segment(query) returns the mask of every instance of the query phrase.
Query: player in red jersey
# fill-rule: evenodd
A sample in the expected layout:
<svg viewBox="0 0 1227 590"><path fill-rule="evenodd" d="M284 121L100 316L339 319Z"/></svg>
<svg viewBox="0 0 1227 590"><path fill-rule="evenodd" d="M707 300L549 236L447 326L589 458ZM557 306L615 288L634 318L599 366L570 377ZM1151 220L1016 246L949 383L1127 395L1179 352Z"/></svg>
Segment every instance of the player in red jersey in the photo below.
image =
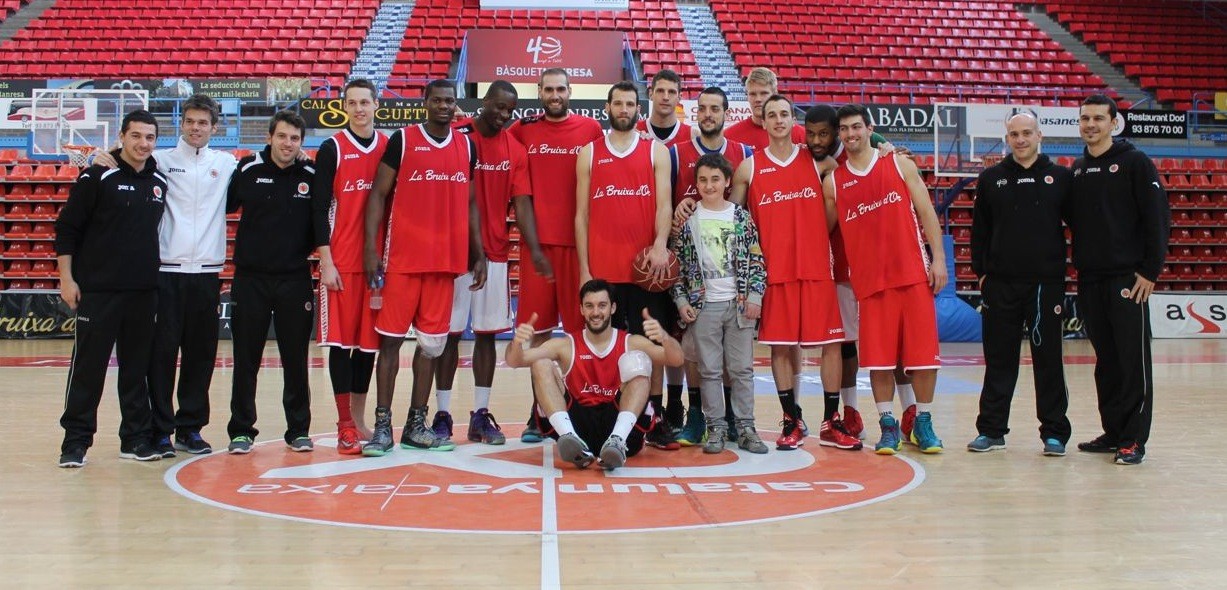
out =
<svg viewBox="0 0 1227 590"><path fill-rule="evenodd" d="M643 138L656 140L670 147L686 142L691 139L692 131L691 127L680 121L677 116L677 108L680 98L681 79L676 72L668 69L662 69L653 76L649 89L649 95L652 105L650 118L637 121L635 128Z"/></svg>
<svg viewBox="0 0 1227 590"><path fill-rule="evenodd" d="M603 135L601 125L595 119L569 112L571 90L566 72L559 67L543 71L538 87L538 96L544 109L543 115L521 118L506 130L526 147L528 156L533 208L537 225L537 234L547 263L539 266L531 260L522 260L516 323L525 323L532 314L538 315L534 325L537 331L536 344L544 342L560 321L565 331L578 331L582 326L576 294L579 287L578 259L575 247L575 184L576 156L580 148ZM538 442L542 440L530 411L529 423L520 438L524 442Z"/></svg>
<svg viewBox="0 0 1227 590"><path fill-rule="evenodd" d="M455 84L437 79L426 86L424 94L428 118L424 124L403 128L391 137L367 202L363 263L369 284L380 290L381 306L374 326L381 335L376 372L377 388L376 424L371 441L362 447L364 456L383 456L393 447L390 409L399 365L399 349L411 328L416 331L417 345L413 361L414 380L409 416L401 438L401 447L450 451L455 445L449 440L441 439L425 424L435 357L440 356L446 345L455 278L468 270L474 274L473 291L485 284L485 263L474 183L469 182L476 164L476 151L468 137L452 129L455 101ZM378 252L378 231L387 219L382 256ZM397 194L385 216L386 198L395 186Z"/></svg>
<svg viewBox="0 0 1227 590"><path fill-rule="evenodd" d="M503 444L505 439L500 427L488 408L496 362L495 335L513 328L508 270L510 249L507 215L509 207L514 206L524 252L530 253L539 268L549 268L536 238L536 225L531 203L527 153L519 142L503 130L518 102L515 86L503 80L495 80L484 95L481 114L455 128L476 144L478 158L474 178L482 225L482 240L487 260L487 279L484 287L476 291L468 290L474 278L468 273L455 280L449 338L436 370L438 408L431 427L439 437L451 438L453 422L450 410L451 390L459 359L458 351L461 334L470 323L475 336L472 358L475 389L467 436L468 440L490 444Z"/></svg>
<svg viewBox="0 0 1227 590"><path fill-rule="evenodd" d="M745 204L759 228L768 281L759 328L759 342L771 346L773 374L783 412L783 431L777 442L777 450L792 450L803 444L806 431L796 393L800 368L798 347L822 346L822 380L825 390L840 382L841 355L839 345L844 337L835 290L828 232L813 230L827 225L826 210L820 195L821 174L818 165L801 146L792 143L791 131L795 125L792 102L777 94L764 101L761 116L772 143L743 162L734 175L731 201ZM824 393L824 412L820 444L853 450L861 448L860 441L844 432L838 416L839 393L837 389Z"/></svg>
<svg viewBox="0 0 1227 590"><path fill-rule="evenodd" d="M874 449L880 454L894 454L900 449L902 434L893 415L894 369L900 365L913 377L918 413L911 437L924 453L941 453L942 444L933 431L931 408L940 360L933 296L948 282L937 217L915 164L909 159L892 154L884 156L869 146L872 122L864 106L847 104L838 110L840 139L848 153L848 159L824 180L824 193L831 230L837 221L844 238L850 278L860 306L861 357L863 366L869 370L874 397L879 410L882 438ZM923 247L926 239L931 250L932 262Z"/></svg>
<svg viewBox="0 0 1227 590"><path fill-rule="evenodd" d="M670 147L670 153L674 208L679 212L674 218L684 219L674 225L679 228L695 209L699 197L695 177L695 163L704 155L714 153L722 154L734 169L754 151L749 147L724 137L724 124L728 103L727 96L721 88L713 86L703 90L697 101L697 126L699 133L688 140ZM683 335L683 347L687 354L685 371L688 388L688 404L690 408L685 415L684 425L676 423L681 421L681 380L670 369L666 371L668 395L665 418L673 426L681 426L677 441L684 446L697 445L706 431L706 423L703 415L697 363L698 359L692 342ZM730 387L725 387L727 431L733 435L737 432L734 423Z"/></svg>
<svg viewBox="0 0 1227 590"><path fill-rule="evenodd" d="M769 97L778 94L778 82L775 73L767 68L760 67L752 69L745 81L745 92L751 108L751 118L743 120L729 127L724 133L725 137L747 145L756 150L764 148L771 143L771 137L765 127L761 114L763 105ZM803 144L805 140L804 129L799 125L794 125L790 131L790 139L793 144Z"/></svg>
<svg viewBox="0 0 1227 590"><path fill-rule="evenodd" d="M528 349L523 347L536 337L533 322L520 323L513 341L506 349L506 364L512 368L531 367L535 394L548 424L547 433L556 440L560 458L584 469L596 459L590 450L600 445L600 463L607 470L617 469L642 448L645 432L651 420L651 409L646 412L650 375L656 365L679 366L683 359L679 344L644 310L641 317L645 335L632 335L611 327L612 316L617 312L613 286L601 279L586 281L579 291L584 327L561 338L555 338Z"/></svg>
<svg viewBox="0 0 1227 590"><path fill-rule="evenodd" d="M667 293L651 293L632 281L632 261L641 250L650 247L649 259L653 273L659 276L665 272L668 259L667 242L671 226L671 206L668 152L662 144L643 139L633 130L639 109L637 89L632 82L624 81L610 87L605 107L610 119L611 130L608 135L583 147L577 159L575 232L581 282L597 276L616 285L614 325L633 334L644 334L640 314L645 308L654 317L666 317L672 304ZM667 425L662 423L648 434L648 444L671 450L680 448ZM650 401L658 413L662 414L662 371L657 367L652 373Z"/></svg>
<svg viewBox="0 0 1227 590"><path fill-rule="evenodd" d="M842 416L844 428L851 434L863 439L863 420L857 407L857 382L858 360L856 343L859 331L859 308L848 277L847 261L839 226L830 235L834 263L833 267L841 315L845 331L845 341L841 348L843 362L842 369L841 396L844 406ZM835 108L827 105L816 105L807 110L805 118L806 144L813 159L831 170L847 161L847 153L838 138L838 116ZM915 400L910 377L900 367L895 370L896 390L904 410L901 419L901 428L905 441L909 440L916 413ZM870 137L870 145L881 150L883 155L893 150L901 154L911 154L906 148L895 148L882 136L874 132Z"/></svg>
<svg viewBox="0 0 1227 590"><path fill-rule="evenodd" d="M348 82L341 93L348 126L323 142L317 153L315 177L312 190L330 202L329 214L332 262L339 276L338 289L319 288L318 345L329 348L329 372L338 413L338 452L342 454L361 454L360 440L369 439L371 435L364 422L365 405L379 340L374 328L375 315L369 304L370 295L362 266L362 256L366 202L388 139L374 128L374 113L378 107L377 92L373 84L366 79L355 79Z"/></svg>

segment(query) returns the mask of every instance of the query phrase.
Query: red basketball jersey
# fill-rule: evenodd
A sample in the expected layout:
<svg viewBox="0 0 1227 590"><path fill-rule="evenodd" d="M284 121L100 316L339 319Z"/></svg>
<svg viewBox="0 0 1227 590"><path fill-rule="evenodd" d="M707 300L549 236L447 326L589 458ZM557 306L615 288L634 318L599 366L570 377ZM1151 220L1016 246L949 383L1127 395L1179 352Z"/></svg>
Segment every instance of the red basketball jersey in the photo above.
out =
<svg viewBox="0 0 1227 590"><path fill-rule="evenodd" d="M839 224L838 224L830 235L830 239L833 258L833 271L834 279L838 282L849 282L849 275L847 257L842 235ZM838 165L841 166L845 164L847 160L847 155L841 142L833 157Z"/></svg>
<svg viewBox="0 0 1227 590"><path fill-rule="evenodd" d="M632 283L632 265L637 252L653 244L655 237L656 195L653 161L654 142L645 140L635 135L631 146L625 153L618 153L610 146L608 137L593 142L589 195L588 251L589 269L592 275L616 283Z"/></svg>
<svg viewBox="0 0 1227 590"><path fill-rule="evenodd" d="M730 126L724 130L725 137L749 146L755 151L759 151L766 147L770 144L770 137L764 127L754 123L750 117ZM805 144L805 129L800 125L794 125L791 134L791 139L794 144Z"/></svg>
<svg viewBox="0 0 1227 590"><path fill-rule="evenodd" d="M605 351L595 351L589 344L586 338L586 330L566 334L571 341L572 353L572 362L564 377L564 381L568 395L578 404L588 406L616 403L621 384L620 370L618 364L619 359L628 349L629 334L610 327L611 339Z"/></svg>
<svg viewBox="0 0 1227 590"><path fill-rule="evenodd" d="M363 273L363 252L365 233L365 211L367 198L373 186L375 176L387 145L387 137L377 130L371 145L363 147L346 128L326 140L334 143L337 155L337 168L333 183L333 199L329 209L331 255L338 271L344 273Z"/></svg>
<svg viewBox="0 0 1227 590"><path fill-rule="evenodd" d="M385 270L392 273L428 273L437 272L461 274L467 271L468 259L470 143L466 135L451 129L444 142L438 143L425 132L421 124L400 129L403 146L396 185L396 196L392 201L384 252Z"/></svg>
<svg viewBox="0 0 1227 590"><path fill-rule="evenodd" d="M650 138L656 141L661 141L667 148L685 143L691 139L692 132L692 128L681 121L680 119L676 121L671 133L664 139L659 139L649 127L649 119L642 119L637 122L635 129L642 133L647 133Z"/></svg>
<svg viewBox="0 0 1227 590"><path fill-rule="evenodd" d="M751 156L752 174L746 196L746 204L760 232L760 239L767 271L768 282L774 284L804 280L833 280L831 253L826 221L825 207L817 164L801 146L795 146L791 155L786 161L779 161L766 150L757 151Z"/></svg>
<svg viewBox="0 0 1227 590"><path fill-rule="evenodd" d="M927 282L929 260L923 247L924 241L908 189L897 163L895 153L883 158L875 149L868 170L855 170L848 161L835 170L834 175L837 215L848 259L850 279L857 298L863 299L885 289Z"/></svg>
<svg viewBox="0 0 1227 590"><path fill-rule="evenodd" d="M467 124L455 128L466 136L476 145L478 158L473 175L476 186L476 196L480 211L483 246L486 257L493 262L507 262L510 248L507 217L512 197L531 194L526 150L510 133L500 132L492 137L486 137L476 130L471 121Z"/></svg>
<svg viewBox="0 0 1227 590"><path fill-rule="evenodd" d="M572 113L563 121L550 121L542 117L528 117L518 120L507 129L527 150L538 237L541 244L574 247L576 166L576 157L581 147L600 138L603 132L599 123L594 119Z"/></svg>
<svg viewBox="0 0 1227 590"><path fill-rule="evenodd" d="M689 141L678 144L670 149L673 168L676 174L674 181L674 189L672 195L674 208L684 198L689 197L697 201L701 199L697 192L697 187L695 183L695 165L699 158L709 152L701 144L698 137L694 137ZM753 150L740 143L726 138L724 144L718 152L728 160L735 171L740 164ZM730 192L726 189L726 198Z"/></svg>

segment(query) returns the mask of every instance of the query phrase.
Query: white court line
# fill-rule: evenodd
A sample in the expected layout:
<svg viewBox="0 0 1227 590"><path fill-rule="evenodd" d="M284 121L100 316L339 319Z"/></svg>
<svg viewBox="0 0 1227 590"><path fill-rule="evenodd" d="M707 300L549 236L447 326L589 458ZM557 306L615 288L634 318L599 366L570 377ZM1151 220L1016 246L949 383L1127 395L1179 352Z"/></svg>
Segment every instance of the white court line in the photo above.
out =
<svg viewBox="0 0 1227 590"><path fill-rule="evenodd" d="M559 474L554 467L554 444L546 444L542 446L543 454L542 497L541 569L541 590L560 590L560 562L559 558L556 492L555 482Z"/></svg>

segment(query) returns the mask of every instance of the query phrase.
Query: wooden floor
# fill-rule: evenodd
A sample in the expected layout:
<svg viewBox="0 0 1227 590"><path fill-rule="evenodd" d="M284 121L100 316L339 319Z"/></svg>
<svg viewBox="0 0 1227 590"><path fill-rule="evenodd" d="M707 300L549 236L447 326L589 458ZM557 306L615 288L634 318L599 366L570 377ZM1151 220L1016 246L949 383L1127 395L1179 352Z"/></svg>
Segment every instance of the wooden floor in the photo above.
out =
<svg viewBox="0 0 1227 590"><path fill-rule="evenodd" d="M160 587L331 588L414 587L455 588L911 588L1221 588L1227 567L1227 514L1222 499L1227 477L1222 441L1227 405L1227 341L1155 341L1156 415L1147 461L1140 467L1114 466L1106 456L1073 452L1061 459L1040 456L1028 367L1022 370L1007 452L969 454L982 372L979 345L946 345L935 417L947 453L928 457L906 446L905 460L821 449L813 437L802 452L812 454L820 480L864 481L894 490L870 502L840 510L811 510L811 500L838 496L820 491L737 494L701 493L703 483L732 479L686 477L679 465L721 465L693 449L672 453L649 449L626 466L664 466L662 482L658 493L608 494L563 514L565 489L602 487L603 472L546 469L540 444L519 451L518 439L508 444L508 461L539 469L534 511L556 500L558 515L530 513L531 532L485 534L407 530L375 513L375 527L321 525L361 510L356 496L335 491L305 508L292 496L267 498L258 510L237 511L173 489L190 472L202 488L248 470L280 465L325 470L339 458L326 446L335 414L320 353L311 374L318 449L307 459L280 444L279 370L261 371L261 444L251 456L139 463L117 459L117 411L112 374L100 413L100 431L85 469L58 469L55 464L62 433L58 425L70 342L0 342L0 529L6 534L0 554L0 588ZM526 516L507 502L457 496L454 504L399 504L398 518L460 528L515 529ZM1074 442L1098 435L1089 344L1066 343ZM518 432L528 401L527 372L498 369L492 410L510 434ZM220 367L213 382L213 421L203 434L215 445L224 448L231 372ZM395 480L412 483L406 462L479 461L466 444L451 455L396 450ZM758 425L763 432L774 430L778 412L766 368L759 368ZM677 523L685 528L583 534L585 515L593 522L623 522L636 530ZM459 423L471 408L471 376L462 369L453 404ZM722 526L744 514L788 512L791 508L813 515ZM724 463L765 467L802 456L773 451L758 463L728 453ZM802 404L813 414L820 408L817 383L807 383ZM409 370L402 370L395 415L406 412ZM307 519L272 518L265 513L283 509L316 511ZM871 421L874 411L862 373L861 406ZM413 478L452 473L434 464L413 472ZM570 487L547 485L560 476Z"/></svg>

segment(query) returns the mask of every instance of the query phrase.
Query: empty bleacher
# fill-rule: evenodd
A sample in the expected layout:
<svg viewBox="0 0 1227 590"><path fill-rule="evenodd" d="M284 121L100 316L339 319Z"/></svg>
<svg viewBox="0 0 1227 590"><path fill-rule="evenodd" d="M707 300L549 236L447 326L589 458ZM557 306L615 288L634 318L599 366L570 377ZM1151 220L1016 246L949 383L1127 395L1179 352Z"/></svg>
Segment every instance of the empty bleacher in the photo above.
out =
<svg viewBox="0 0 1227 590"><path fill-rule="evenodd" d="M254 4L237 0L220 0L197 10L169 0L151 0L134 5L118 5L98 0L61 0L0 47L0 68L29 77L210 77L233 78L256 77L305 77L328 80L333 86L344 82L380 0L273 0Z"/></svg>
<svg viewBox="0 0 1227 590"><path fill-rule="evenodd" d="M755 66L773 67L785 87L820 83L828 89L820 99L834 102L921 103L936 101L984 102L1025 99L1050 104L1073 105L1087 93L1108 91L1102 79L1018 13L1011 3L928 0L785 0L767 4L756 0L711 0L711 5L742 75ZM803 15L798 19L783 15Z"/></svg>
<svg viewBox="0 0 1227 590"><path fill-rule="evenodd" d="M1156 99L1170 104L1180 111L1192 108L1194 93L1227 89L1227 30L1201 16L1202 3L1177 0L1158 2L1143 0L1117 0L1108 9L1098 0L1056 0L1039 3L1058 21L1148 90L1154 92Z"/></svg>

